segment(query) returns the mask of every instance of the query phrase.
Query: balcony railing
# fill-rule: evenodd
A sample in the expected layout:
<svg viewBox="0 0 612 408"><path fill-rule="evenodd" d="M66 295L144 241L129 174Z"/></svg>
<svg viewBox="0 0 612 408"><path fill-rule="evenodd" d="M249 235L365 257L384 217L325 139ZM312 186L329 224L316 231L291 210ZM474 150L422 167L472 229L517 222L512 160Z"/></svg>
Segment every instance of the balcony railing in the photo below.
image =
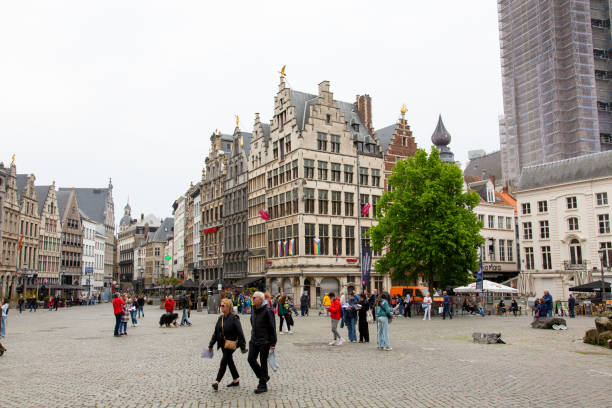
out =
<svg viewBox="0 0 612 408"><path fill-rule="evenodd" d="M569 261L565 260L567 261L563 261L564 269L565 270L587 270L589 261L588 260L584 260L580 263Z"/></svg>

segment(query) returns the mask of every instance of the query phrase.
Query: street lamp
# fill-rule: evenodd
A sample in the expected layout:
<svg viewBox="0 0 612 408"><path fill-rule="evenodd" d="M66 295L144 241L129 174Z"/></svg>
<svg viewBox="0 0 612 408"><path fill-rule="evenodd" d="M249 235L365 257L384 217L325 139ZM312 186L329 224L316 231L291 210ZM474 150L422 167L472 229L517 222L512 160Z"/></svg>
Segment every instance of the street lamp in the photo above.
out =
<svg viewBox="0 0 612 408"><path fill-rule="evenodd" d="M602 296L602 302L604 310L605 312L606 306L605 284L604 277L604 270L603 263L604 255L605 253L603 249L599 249L598 253L600 261L601 271L601 276Z"/></svg>

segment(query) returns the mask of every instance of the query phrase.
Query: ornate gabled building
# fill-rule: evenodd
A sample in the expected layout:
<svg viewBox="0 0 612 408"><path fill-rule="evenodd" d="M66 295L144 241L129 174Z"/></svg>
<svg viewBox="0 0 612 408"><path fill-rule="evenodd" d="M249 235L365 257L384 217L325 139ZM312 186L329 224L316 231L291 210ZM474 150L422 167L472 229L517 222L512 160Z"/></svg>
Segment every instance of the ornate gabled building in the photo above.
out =
<svg viewBox="0 0 612 408"><path fill-rule="evenodd" d="M80 207L85 214L91 219L104 225L106 237L104 263L105 261L104 279L105 283L104 285L107 290L110 288L113 277L113 272L116 266L114 261L116 244L114 211L113 190L112 182L109 178L109 183L107 188L74 188L76 195ZM70 191L72 188L60 188L59 191Z"/></svg>
<svg viewBox="0 0 612 408"><path fill-rule="evenodd" d="M61 261L61 246L62 230L55 184L48 186L35 186L38 200L38 212L40 216L38 240L38 278L41 279L43 284L59 284L59 277Z"/></svg>
<svg viewBox="0 0 612 408"><path fill-rule="evenodd" d="M147 237L145 247L145 256L144 260L145 266L143 279L145 288L150 289L159 281L159 278L164 276L164 268L168 268L164 259L167 242L172 238L173 233L174 219L170 217L161 221L161 225L154 232L149 230L149 226L145 224L144 232Z"/></svg>
<svg viewBox="0 0 612 408"><path fill-rule="evenodd" d="M233 281L247 276L248 270L248 257L247 234L248 214L247 199L248 193L247 189L248 175L248 155L252 134L241 130L236 126L231 147L231 156L228 161L224 184L224 198L223 227L224 233L223 258L223 279Z"/></svg>
<svg viewBox="0 0 612 408"><path fill-rule="evenodd" d="M4 170L6 179L4 186L4 195L2 211L2 255L0 259L0 296L10 297L14 296L16 285L17 261L18 255L19 227L19 215L20 211L18 197L16 182L16 168L13 155L13 159L9 168Z"/></svg>
<svg viewBox="0 0 612 408"><path fill-rule="evenodd" d="M136 279L134 276L134 250L136 241L135 230L134 226L138 220L131 218L131 208L128 202L124 208L124 214L120 221L119 227L119 231L117 239L118 244L118 257L119 281L122 288L127 288L131 287Z"/></svg>
<svg viewBox="0 0 612 408"><path fill-rule="evenodd" d="M22 291L24 283L26 287L34 288L38 265L39 222L40 218L38 210L38 203L35 185L35 175L17 174L16 182L20 212L19 228L20 242L18 246L17 272L19 276L19 284Z"/></svg>
<svg viewBox="0 0 612 408"><path fill-rule="evenodd" d="M404 160L408 157L412 157L416 153L417 147L413 134L405 118L406 111L406 107L402 105L401 112L401 116L395 124L376 130L375 135L381 147L384 157L384 190L388 189L387 179L390 176L395 165L400 160ZM366 103L367 110L371 110L371 102L370 97L366 95L365 102L363 96L358 98L358 103ZM361 108L360 111L366 111L366 108Z"/></svg>
<svg viewBox="0 0 612 408"><path fill-rule="evenodd" d="M79 285L82 275L82 226L78 203L75 190L60 189L57 195L62 231L61 261L60 272L60 285Z"/></svg>
<svg viewBox="0 0 612 408"><path fill-rule="evenodd" d="M268 149L270 140L270 124L261 122L258 112L256 113L253 128L252 141L249 149L248 162L248 239L247 243L248 249L248 273L250 278L263 279L265 275L267 241L266 236L266 222L259 213L266 210L266 167L272 156Z"/></svg>
<svg viewBox="0 0 612 408"><path fill-rule="evenodd" d="M266 286L274 294L281 292L297 297L303 292L309 292L312 304L317 304L325 293L361 289L360 256L364 247L369 248L368 230L374 223L372 214L383 191L381 172L383 168L383 156L380 146L356 104L334 100L327 81L320 82L317 96L289 89L282 77L275 99L274 116L270 126L269 157L266 166L266 204L270 219L266 222L267 236ZM374 273L373 268L371 286L381 289L389 287L389 277Z"/></svg>
<svg viewBox="0 0 612 408"><path fill-rule="evenodd" d="M4 203L6 186L8 175L8 170L4 167L4 163L0 161L0 250L4 250L2 238L3 224ZM0 259L0 267L4 260L4 254ZM2 286L0 286L0 297L2 294Z"/></svg>
<svg viewBox="0 0 612 408"><path fill-rule="evenodd" d="M184 279L186 274L186 268L184 251L185 237L185 219L186 199L185 195L181 195L173 204L174 227L173 248L171 255L171 276L172 276Z"/></svg>
<svg viewBox="0 0 612 408"><path fill-rule="evenodd" d="M211 145L209 154L205 161L205 169L201 184L201 206L203 235L201 239L202 255L202 264L204 279L209 280L223 279L223 187L228 159L230 158L233 136L216 131L211 136Z"/></svg>

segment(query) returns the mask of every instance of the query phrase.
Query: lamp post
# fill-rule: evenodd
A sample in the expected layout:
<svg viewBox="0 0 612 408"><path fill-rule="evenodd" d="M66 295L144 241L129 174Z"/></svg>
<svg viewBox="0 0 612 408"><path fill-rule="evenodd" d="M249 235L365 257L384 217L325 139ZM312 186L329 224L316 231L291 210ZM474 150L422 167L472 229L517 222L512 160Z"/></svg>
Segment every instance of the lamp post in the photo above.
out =
<svg viewBox="0 0 612 408"><path fill-rule="evenodd" d="M605 312L606 306L605 284L604 277L604 269L603 264L604 254L604 250L602 249L598 251L599 259L600 259L601 273L601 277L602 297L602 304Z"/></svg>

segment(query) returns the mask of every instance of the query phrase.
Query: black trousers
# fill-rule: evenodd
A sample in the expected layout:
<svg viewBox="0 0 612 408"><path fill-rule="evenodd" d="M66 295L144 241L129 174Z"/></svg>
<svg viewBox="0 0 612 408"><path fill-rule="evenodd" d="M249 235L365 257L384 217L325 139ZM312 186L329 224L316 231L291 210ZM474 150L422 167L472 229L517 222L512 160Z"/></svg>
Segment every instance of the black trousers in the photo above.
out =
<svg viewBox="0 0 612 408"><path fill-rule="evenodd" d="M406 316L411 318L411 303L410 303L404 306L404 317L406 317Z"/></svg>
<svg viewBox="0 0 612 408"><path fill-rule="evenodd" d="M222 358L220 362L220 365L216 380L217 382L221 381L226 371L226 368L229 367L233 380L239 379L239 374L234 363L233 358L233 354L235 350L230 350L222 348Z"/></svg>
<svg viewBox="0 0 612 408"><path fill-rule="evenodd" d="M279 332L282 332L283 326L283 321L286 321L288 330L291 330L292 325L293 327L293 322L292 317L288 314L286 315L279 315Z"/></svg>
<svg viewBox="0 0 612 408"><path fill-rule="evenodd" d="M359 330L359 341L362 341L369 342L369 330L368 326L367 317L365 316L359 318L358 328Z"/></svg>
<svg viewBox="0 0 612 408"><path fill-rule="evenodd" d="M267 380L268 374L268 363L267 361L270 349L270 345L256 345L250 341L249 346L248 361L254 373L259 380L259 384L265 384ZM259 357L259 363L257 362Z"/></svg>

